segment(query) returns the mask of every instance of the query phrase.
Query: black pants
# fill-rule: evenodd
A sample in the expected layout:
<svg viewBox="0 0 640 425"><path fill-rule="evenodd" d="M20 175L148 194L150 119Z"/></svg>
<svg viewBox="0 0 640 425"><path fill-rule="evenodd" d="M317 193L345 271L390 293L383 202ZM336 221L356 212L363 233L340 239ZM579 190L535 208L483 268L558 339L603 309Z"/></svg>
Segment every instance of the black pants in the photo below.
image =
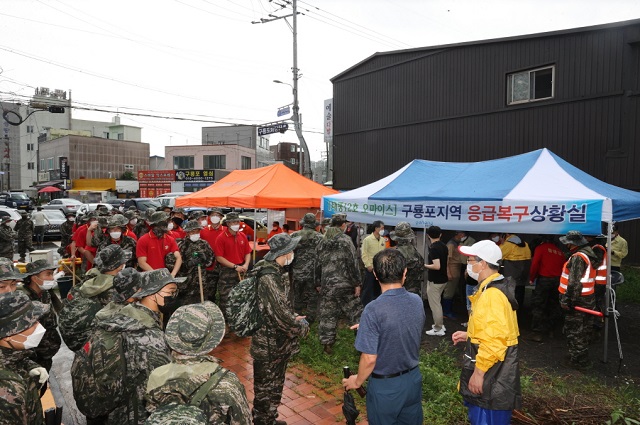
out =
<svg viewBox="0 0 640 425"><path fill-rule="evenodd" d="M381 293L381 289L379 284L373 273L365 269L365 274L362 289L360 296L361 302L364 307L369 303L377 298Z"/></svg>

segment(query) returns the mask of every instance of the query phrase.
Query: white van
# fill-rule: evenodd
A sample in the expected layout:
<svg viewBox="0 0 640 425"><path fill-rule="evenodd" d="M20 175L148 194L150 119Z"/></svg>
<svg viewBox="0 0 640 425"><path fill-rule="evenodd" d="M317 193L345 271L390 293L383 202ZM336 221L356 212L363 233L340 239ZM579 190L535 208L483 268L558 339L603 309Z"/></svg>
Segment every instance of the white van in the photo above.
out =
<svg viewBox="0 0 640 425"><path fill-rule="evenodd" d="M175 207L175 198L183 196L193 193L191 192L172 192L168 193L165 193L153 199L163 206L167 206L173 208Z"/></svg>

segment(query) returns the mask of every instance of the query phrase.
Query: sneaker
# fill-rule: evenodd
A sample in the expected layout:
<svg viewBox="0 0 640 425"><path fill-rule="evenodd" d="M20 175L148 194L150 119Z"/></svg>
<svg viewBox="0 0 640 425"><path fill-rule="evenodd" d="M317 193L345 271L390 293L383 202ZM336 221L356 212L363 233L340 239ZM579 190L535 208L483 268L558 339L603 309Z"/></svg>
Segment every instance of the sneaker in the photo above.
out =
<svg viewBox="0 0 640 425"><path fill-rule="evenodd" d="M439 330L437 330L434 328L433 328L430 330L426 331L426 335L433 336L443 336L445 335L445 331L444 327Z"/></svg>

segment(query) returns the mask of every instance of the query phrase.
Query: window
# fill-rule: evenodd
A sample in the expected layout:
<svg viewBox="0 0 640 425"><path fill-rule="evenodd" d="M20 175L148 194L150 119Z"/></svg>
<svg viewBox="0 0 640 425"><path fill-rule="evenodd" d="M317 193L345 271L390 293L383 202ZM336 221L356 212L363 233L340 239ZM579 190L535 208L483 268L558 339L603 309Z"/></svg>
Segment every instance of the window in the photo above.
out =
<svg viewBox="0 0 640 425"><path fill-rule="evenodd" d="M507 104L516 104L537 101L554 97L554 80L555 66L550 66L511 74L507 75Z"/></svg>
<svg viewBox="0 0 640 425"><path fill-rule="evenodd" d="M27 150L28 151L34 151L34 144L32 143L28 143L26 144Z"/></svg>
<svg viewBox="0 0 640 425"><path fill-rule="evenodd" d="M33 133L34 131L34 126L32 125L27 125L26 128L27 133Z"/></svg>
<svg viewBox="0 0 640 425"><path fill-rule="evenodd" d="M241 169L245 170L246 169L251 169L251 157L242 156L241 159Z"/></svg>
<svg viewBox="0 0 640 425"><path fill-rule="evenodd" d="M124 140L124 133L118 133L117 136L117 140Z"/></svg>
<svg viewBox="0 0 640 425"><path fill-rule="evenodd" d="M109 139L109 132L103 132L103 138L108 139Z"/></svg>
<svg viewBox="0 0 640 425"><path fill-rule="evenodd" d="M40 171L45 171L45 159L43 158L41 159L40 160L40 165L39 167Z"/></svg>
<svg viewBox="0 0 640 425"><path fill-rule="evenodd" d="M295 145L291 145L290 147L290 151L292 152L296 152L297 150L297 146Z"/></svg>
<svg viewBox="0 0 640 425"><path fill-rule="evenodd" d="M54 170L54 158L48 158L47 161L47 170Z"/></svg>
<svg viewBox="0 0 640 425"><path fill-rule="evenodd" d="M132 170L134 169L134 165L132 164L124 164L124 169L127 170Z"/></svg>
<svg viewBox="0 0 640 425"><path fill-rule="evenodd" d="M28 162L27 165L27 169L32 170L36 169L35 168L35 163L33 162Z"/></svg>
<svg viewBox="0 0 640 425"><path fill-rule="evenodd" d="M296 158L291 158L290 161L292 165L295 165L296 163Z"/></svg>
<svg viewBox="0 0 640 425"><path fill-rule="evenodd" d="M176 169L193 169L194 167L194 156L177 156L173 158L173 168Z"/></svg>
<svg viewBox="0 0 640 425"><path fill-rule="evenodd" d="M203 168L211 170L212 169L226 169L226 155L203 155Z"/></svg>

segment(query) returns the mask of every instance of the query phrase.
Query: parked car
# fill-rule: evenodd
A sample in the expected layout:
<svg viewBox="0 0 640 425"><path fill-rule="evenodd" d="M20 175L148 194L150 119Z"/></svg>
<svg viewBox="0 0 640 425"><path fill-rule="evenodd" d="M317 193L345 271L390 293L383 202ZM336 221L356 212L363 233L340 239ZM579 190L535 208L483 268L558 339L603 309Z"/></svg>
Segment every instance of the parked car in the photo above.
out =
<svg viewBox="0 0 640 425"><path fill-rule="evenodd" d="M2 192L0 195L0 205L2 205L20 210L24 210L29 211L33 209L34 205L30 198L23 192Z"/></svg>
<svg viewBox="0 0 640 425"><path fill-rule="evenodd" d="M119 209L124 206L125 200L126 199L111 199L105 202L109 204L114 208Z"/></svg>
<svg viewBox="0 0 640 425"><path fill-rule="evenodd" d="M83 203L73 198L60 198L52 200L47 204L42 206L43 210L59 210L65 215L68 213L77 213L78 209Z"/></svg>
<svg viewBox="0 0 640 425"><path fill-rule="evenodd" d="M61 236L60 230L60 226L66 221L66 217L61 211L57 210L44 210L43 208L43 212L49 220L50 224L45 227L45 239L46 237L59 239Z"/></svg>
<svg viewBox="0 0 640 425"><path fill-rule="evenodd" d="M176 198L190 194L192 192L172 192L166 193L154 198L154 200L163 206L168 206L172 208L175 207L175 202Z"/></svg>
<svg viewBox="0 0 640 425"><path fill-rule="evenodd" d="M8 216L12 218L12 219L16 221L20 219L21 218L21 214L14 208L7 207L3 205L0 205L0 218L2 218Z"/></svg>
<svg viewBox="0 0 640 425"><path fill-rule="evenodd" d="M76 215L86 214L87 212L96 210L98 206L105 206L109 211L114 208L111 204L105 203L92 203L88 204L83 204L79 207L77 212Z"/></svg>
<svg viewBox="0 0 640 425"><path fill-rule="evenodd" d="M155 200L151 198L134 198L125 200L124 208L125 210L132 206L137 207L138 211L143 212L150 208L158 209L162 207L160 203Z"/></svg>

